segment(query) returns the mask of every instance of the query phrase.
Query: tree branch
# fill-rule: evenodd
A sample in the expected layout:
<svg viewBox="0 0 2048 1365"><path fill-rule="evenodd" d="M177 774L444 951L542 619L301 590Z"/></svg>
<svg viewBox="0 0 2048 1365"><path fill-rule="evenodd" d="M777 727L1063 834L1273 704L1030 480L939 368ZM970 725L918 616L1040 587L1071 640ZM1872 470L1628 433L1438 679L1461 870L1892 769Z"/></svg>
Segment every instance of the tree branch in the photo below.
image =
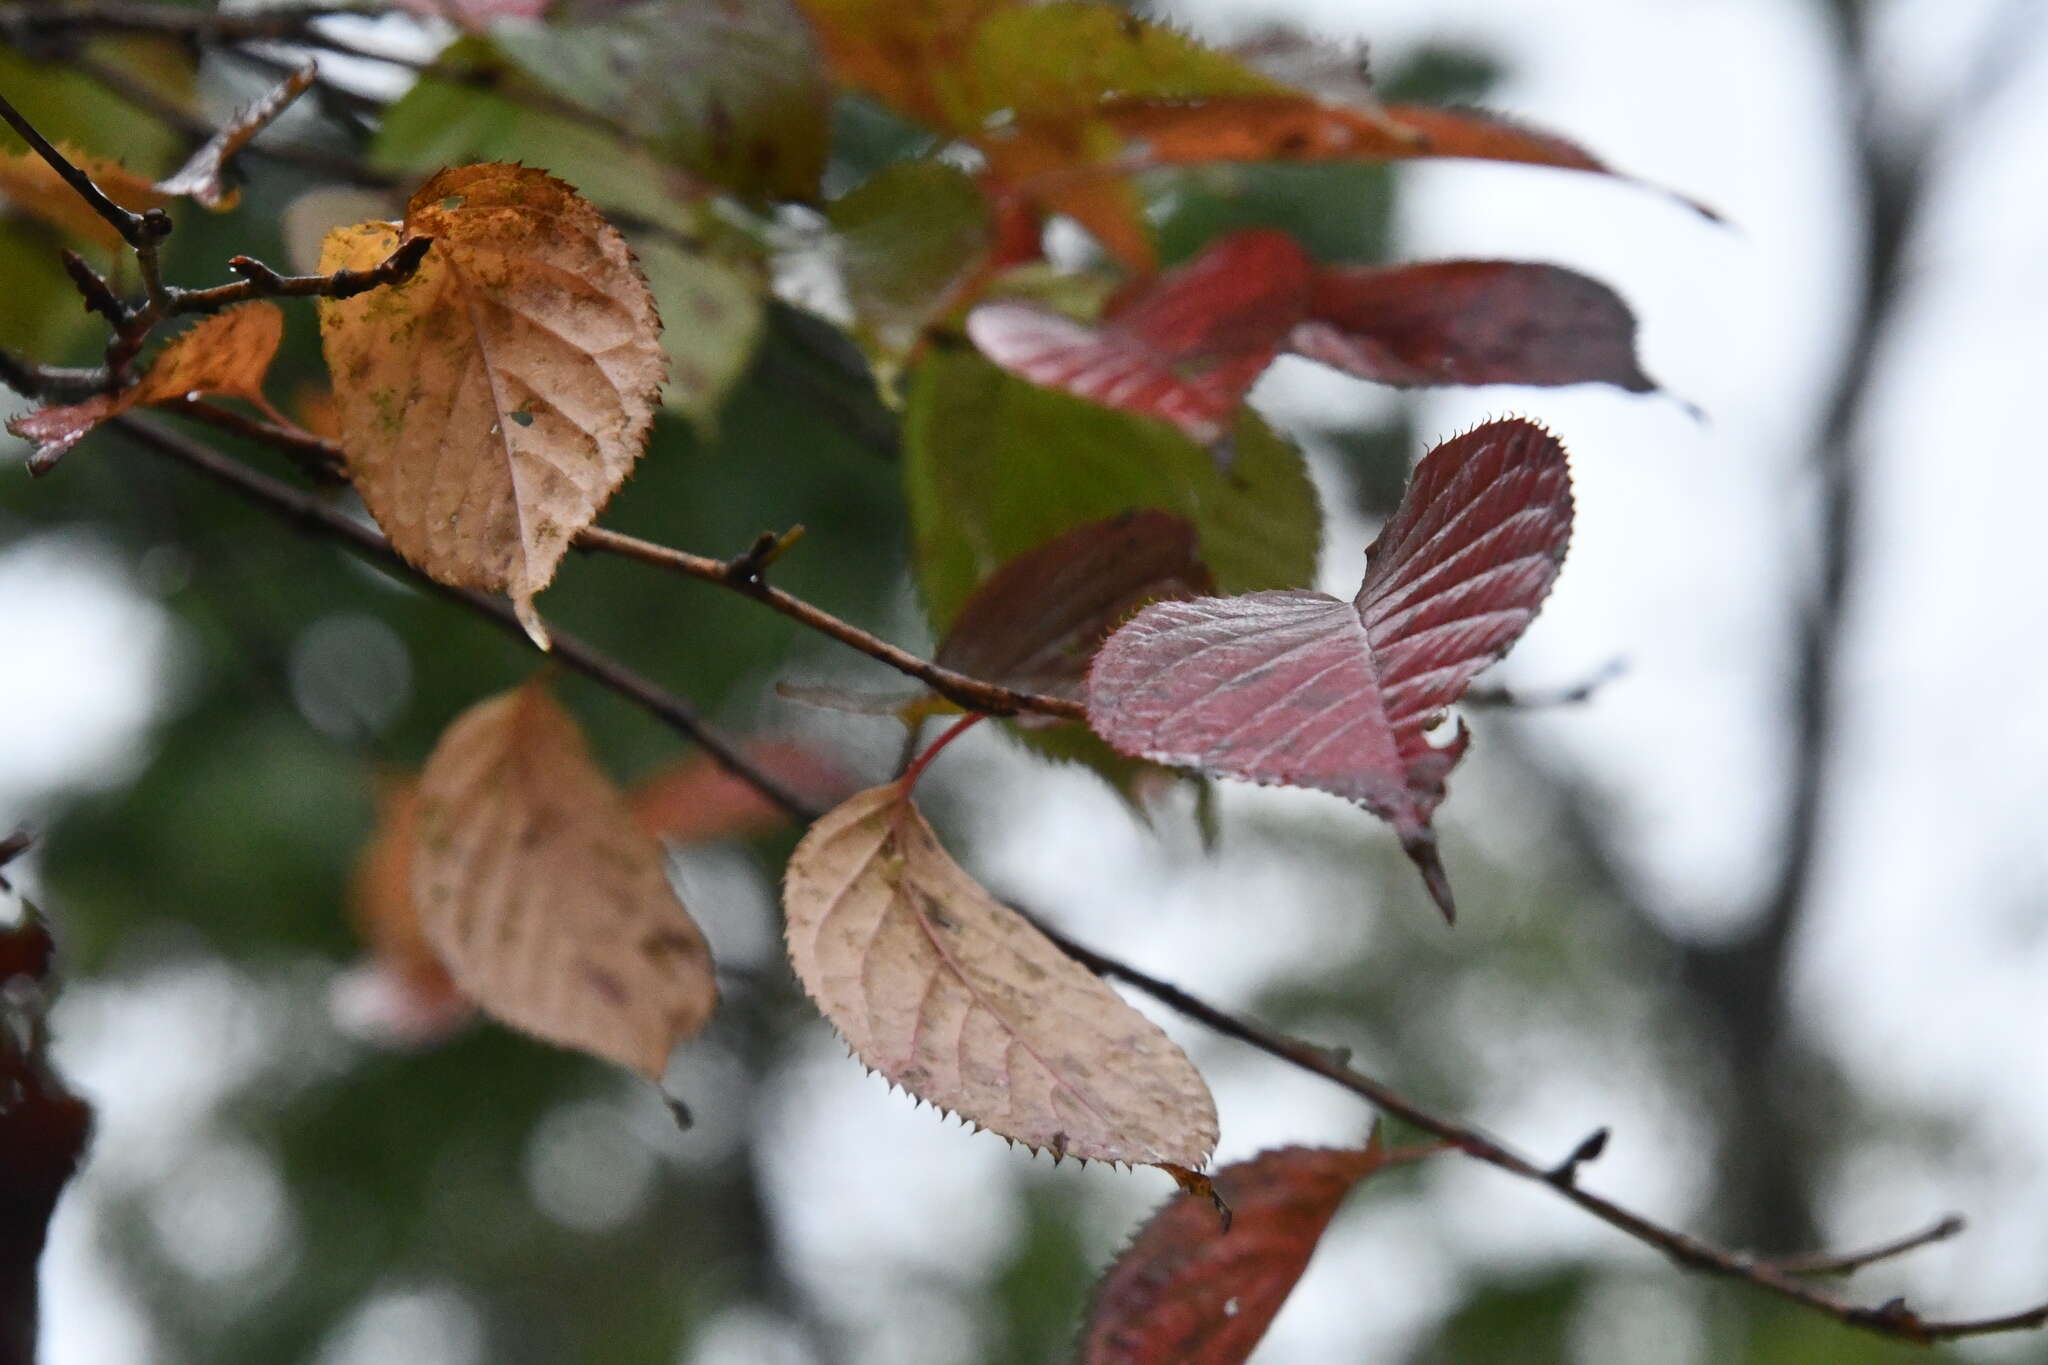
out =
<svg viewBox="0 0 2048 1365"><path fill-rule="evenodd" d="M1691 1270L1740 1281L1851 1326L1918 1345L2048 1325L2048 1303L2009 1315L1972 1319L1925 1319L1897 1298L1871 1308L1818 1287L1801 1277L1819 1267L1867 1264L1939 1239L1932 1231L1851 1256L1813 1257L1788 1265L1731 1251L1645 1217L1578 1185L1578 1166L1595 1155L1582 1143L1576 1159L1546 1168L1476 1127L1438 1114L1350 1066L1338 1053L1304 1042L1227 1011L1107 954L1098 952L1035 920L1055 945L1096 974L1124 982L1196 1022L1342 1087L1382 1111L1496 1169L1550 1189L1596 1218ZM489 619L517 640L525 633L506 604L493 597L436 583L401 559L383 536L310 494L263 475L202 445L125 415L112 423L151 450L186 464L306 532L332 539ZM558 630L553 652L562 662L668 723L796 819L810 820L822 813L775 782L707 728L685 702ZM679 568L673 557L691 564L683 573L731 586L732 562L665 551L652 561ZM1945 1219L1938 1236L1952 1235ZM648 544L621 537L633 548Z"/></svg>

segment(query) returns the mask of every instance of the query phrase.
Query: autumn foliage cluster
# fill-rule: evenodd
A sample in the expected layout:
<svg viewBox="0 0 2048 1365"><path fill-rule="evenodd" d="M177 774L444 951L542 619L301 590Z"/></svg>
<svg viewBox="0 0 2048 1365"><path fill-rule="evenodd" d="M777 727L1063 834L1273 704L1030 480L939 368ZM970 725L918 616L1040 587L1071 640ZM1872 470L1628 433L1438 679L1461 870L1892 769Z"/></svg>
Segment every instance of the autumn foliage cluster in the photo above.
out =
<svg viewBox="0 0 2048 1365"><path fill-rule="evenodd" d="M809 754L768 749L690 765L630 794L609 779L540 674L456 717L418 777L394 782L361 875L372 946L420 1019L442 1028L475 1008L505 1025L656 1077L717 1008L711 949L666 876L659 834L704 838L800 814L809 822L783 877L788 964L861 1063L937 1109L1053 1157L1164 1167L1185 1185L1105 1279L1081 1349L1087 1362L1243 1361L1349 1188L1404 1152L1286 1149L1204 1176L1219 1134L1204 1078L1165 1033L948 853L914 800L918 778L953 733L991 714L1023 745L1088 764L1133 799L1174 774L1311 788L1351 800L1390 826L1446 918L1455 902L1431 823L1471 734L1451 708L1528 627L1563 564L1573 523L1571 476L1560 439L1525 420L1495 420L1424 455L1347 599L1312 591L1321 519L1300 451L1245 402L1255 382L1284 353L1385 385L1600 383L1647 392L1628 308L1600 282L1540 262L1327 260L1270 226L1228 231L1164 266L1136 182L1157 168L1215 163L1355 163L1450 156L1610 173L1576 145L1489 114L1328 97L1107 3L853 3L835 0L677 6L655 1L541 17L457 3L462 35L420 82L464 80L556 111L561 159L448 164L414 181L398 218L345 223L327 233L316 276L287 277L238 257L239 284L184 292L147 278L148 303L108 310L116 337L96 378L27 384L41 405L11 423L45 473L94 430L152 407L223 421L291 455L328 499L356 498L396 555L438 585L506 601L538 650L563 638L543 595L571 548L663 558L597 527L608 500L634 472L658 412L707 423L748 362L773 281L855 341L905 432L901 464L914 571L937 651L903 670L927 686L886 703L915 734L937 716L954 727L893 779L857 792ZM13 200L110 260L129 246L33 149L0 166ZM73 162L129 211L225 203L229 146L208 165L153 183L76 147ZM858 185L825 181L836 110L852 100L916 131L907 152ZM264 383L295 297L315 297L330 393L272 395ZM771 535L753 555L716 562L672 551L673 566L769 602L776 556L805 548ZM1053 224L1083 229L1088 246L1046 255ZM857 622L827 632L896 662ZM190 314L197 322L159 345L153 327Z"/></svg>

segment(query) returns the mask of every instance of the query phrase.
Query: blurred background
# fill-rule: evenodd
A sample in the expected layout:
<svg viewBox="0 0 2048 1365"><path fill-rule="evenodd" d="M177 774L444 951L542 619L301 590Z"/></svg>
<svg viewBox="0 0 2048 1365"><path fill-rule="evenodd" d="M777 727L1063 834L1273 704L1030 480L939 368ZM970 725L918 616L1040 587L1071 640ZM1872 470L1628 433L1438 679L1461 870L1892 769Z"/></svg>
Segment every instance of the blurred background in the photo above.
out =
<svg viewBox="0 0 2048 1365"><path fill-rule="evenodd" d="M1583 176L1496 166L1176 171L1146 184L1169 258L1240 222L1287 224L1329 259L1515 258L1567 264L1614 284L1639 314L1644 364L1670 395L1498 388L1404 397L1283 360L1254 401L1310 450L1328 518L1321 586L1349 595L1374 528L1428 444L1502 412L1544 420L1573 451L1579 510L1572 556L1542 617L1495 680L1538 691L1627 666L1580 707L1473 715L1477 739L1440 817L1464 914L1447 933L1383 828L1333 798L1225 787L1214 851L1178 797L1143 822L1085 769L1049 765L984 727L934 769L925 803L968 868L1084 941L1310 1040L1543 1158L1605 1124L1614 1138L1585 1183L1655 1216L1766 1252L1871 1244L1962 1212L1966 1235L1859 1276L1857 1293L1949 1316L2008 1311L2048 1295L2048 698L2037 379L2048 300L2048 8L2034 0L1383 0L1193 0L1156 10L1224 43L1291 26L1370 53L1388 93L1505 109L1725 213L1719 229L1652 191ZM673 874L721 963L724 1008L666 1079L697 1120L682 1131L655 1087L483 1024L410 1048L361 974L349 890L383 782L414 768L459 709L528 675L532 656L496 633L102 435L33 485L10 454L0 481L0 825L41 834L18 881L56 921L68 980L52 1019L59 1062L100 1115L90 1160L60 1209L45 1270L47 1365L568 1365L1032 1365L1066 1358L1092 1281L1169 1182L1030 1158L913 1106L849 1060L782 967L774 885L795 832L676 849ZM1541 1190L1449 1157L1373 1182L1348 1204L1257 1359L1286 1363L1765 1365L1925 1358L1678 1270ZM812 533L778 571L789 588L907 644L929 644L910 586L890 415L783 309L712 427L667 419L606 524L716 555L797 521ZM778 701L776 680L874 688L879 675L733 596L594 559L568 563L546 609L746 733L802 737L866 780L887 774L898 740L887 724ZM1226 1162L1278 1143L1356 1141L1371 1114L1346 1093L1162 1015L1217 1091ZM260 163L235 214L182 219L170 273L210 281L232 251L287 260L293 224L362 216L305 195L321 176ZM38 228L0 221L0 344L57 359L92 345ZM621 779L683 756L667 731L567 678L558 688ZM161 157L161 130L96 92L68 103L106 151ZM209 57L193 93L217 117L263 86L265 73ZM404 17L339 29L396 51L431 52L447 31ZM295 308L274 395L319 373L311 311ZM1958 1360L2048 1360L2048 1338L2017 1336L1948 1349ZM380 101L405 89L406 72L371 63L339 74ZM291 135L352 147L310 110ZM411 155L519 154L443 144ZM0 87L29 59L0 50Z"/></svg>

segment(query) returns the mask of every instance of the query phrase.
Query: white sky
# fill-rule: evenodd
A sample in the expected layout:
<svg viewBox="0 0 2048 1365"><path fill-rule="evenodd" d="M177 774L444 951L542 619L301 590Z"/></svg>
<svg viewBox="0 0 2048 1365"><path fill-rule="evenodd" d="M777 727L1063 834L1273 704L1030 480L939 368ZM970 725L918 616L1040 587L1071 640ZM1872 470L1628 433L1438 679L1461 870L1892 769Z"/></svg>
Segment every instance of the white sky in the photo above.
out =
<svg viewBox="0 0 2048 1365"><path fill-rule="evenodd" d="M1420 38L1468 36L1514 63L1493 104L1580 140L1617 166L1717 205L1737 226L1712 229L1656 194L1579 176L1471 164L1414 169L1402 205L1405 256L1508 256L1574 265L1615 285L1638 311L1648 371L1712 416L1699 425L1671 401L1594 390L1454 392L1425 402L1425 437L1507 410L1545 420L1573 450L1580 512L1570 563L1514 667L1530 683L1573 679L1619 653L1632 670L1588 708L1525 722L1621 797L1625 850L1673 919L1704 929L1729 922L1760 885L1779 812L1788 573L1806 512L1799 461L1833 357L1848 261L1832 79L1804 6L1773 0L1391 0L1366 8L1344 0L1187 0L1179 9L1215 35L1262 12L1308 17L1332 37L1367 36L1386 66ZM2035 415L2048 275L2037 246L2048 237L2048 60L2035 59L1947 162L1937 213L1914 254L1916 290L1884 367L1868 439L1876 473L1847 688L1843 782L1817 907L1798 957L1798 1011L1871 1092L1968 1120L1967 1137L1946 1163L1875 1150L1840 1173L1833 1230L1847 1243L1893 1235L1952 1208L1973 1216L1968 1235L1898 1266L1884 1283L1930 1311L1999 1311L2048 1297L2048 1063L2042 1048L2048 797L2047 601L2033 553L2048 486ZM876 1336L870 1354L893 1365L974 1360L973 1331L916 1284L999 1254L1014 1212L1002 1193L1022 1163L993 1138L969 1138L863 1076L822 1035L817 1057L777 1087L792 1137L764 1159L806 1277L857 1323L908 1312L931 1329L918 1341ZM1011 822L969 850L987 880L1059 904L1099 942L1207 994L1236 999L1343 932L1316 915L1311 874L1248 846L1191 868L1184 842L1138 831L1086 777L1007 765L971 799ZM59 788L114 777L153 707L148 665L165 648L164 618L91 546L41 541L0 548L0 641L38 667L0 670L0 827ZM1464 1259L1526 1264L1561 1250L1632 1257L1630 1247L1558 1202L1480 1170L1440 1179L1428 1205L1361 1206L1346 1215L1259 1359L1317 1365L1397 1348L1446 1301ZM1683 1161L1697 1122L1618 1083L1631 1056L1542 1058L1502 1041L1502 1099L1485 1117L1518 1144L1562 1152L1596 1119L1618 1134L1596 1184L1651 1211L1684 1219L1702 1183ZM1217 1086L1228 1160L1275 1142L1354 1136L1364 1115L1345 1095L1180 1030ZM103 1147L184 1118L199 1142L205 1104L180 1107L139 1081L152 1072L149 1025L199 1008L162 982L127 1004L106 1003L75 1064L109 1107ZM146 1336L94 1280L76 1217L61 1227L49 1322L50 1365L142 1365ZM1952 83L1992 0L1918 0L1889 10L1886 70L1911 108L1928 109ZM1640 1283L1586 1317L1578 1346L1586 1362L1705 1365L1700 1346L1676 1330L1640 1334L1691 1300L1677 1272L1648 1263ZM448 1362L474 1358L474 1327L436 1286L395 1286L348 1325L333 1358L352 1362L393 1336L446 1339ZM1052 1173L1036 1162L1028 1178L1086 1181L1104 1254L1164 1189L1146 1176ZM1360 386L1291 368L1260 390L1281 413L1381 402ZM773 1325L734 1318L692 1359L701 1364L773 1359ZM1337 519L1324 576L1348 591L1369 529ZM993 776L994 746L970 743L952 763ZM1241 792L1233 812L1282 806L1286 794ZM847 1266L848 1229L868 1229L861 1266ZM263 1183L229 1154L216 1176ZM2039 1341L1973 1348L2012 1359Z"/></svg>

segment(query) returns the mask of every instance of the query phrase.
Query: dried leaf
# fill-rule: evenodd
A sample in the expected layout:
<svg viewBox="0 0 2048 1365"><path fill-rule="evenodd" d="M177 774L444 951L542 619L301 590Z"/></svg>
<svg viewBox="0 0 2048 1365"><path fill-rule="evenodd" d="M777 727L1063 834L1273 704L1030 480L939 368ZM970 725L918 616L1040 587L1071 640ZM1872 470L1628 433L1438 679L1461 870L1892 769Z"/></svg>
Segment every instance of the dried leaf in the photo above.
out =
<svg viewBox="0 0 2048 1365"><path fill-rule="evenodd" d="M700 1030L716 1002L711 960L703 935L668 885L661 848L636 825L627 800L594 765L575 722L535 683L471 707L443 734L420 780L420 835L411 883L423 930L460 989L494 1017L546 1040L608 1058L658 1079L674 1044Z"/></svg>
<svg viewBox="0 0 2048 1365"><path fill-rule="evenodd" d="M1327 268L1317 272L1309 319L1293 332L1288 349L1365 379L1396 385L1508 383L1541 386L1603 381L1639 393L1656 387L1640 368L1635 352L1636 323L1626 304L1606 285L1573 271L1554 266L1494 261L1448 261L1383 269Z"/></svg>
<svg viewBox="0 0 2048 1365"><path fill-rule="evenodd" d="M1025 379L1109 406L1169 421L1204 445L1216 442L1233 423L1235 409L1308 311L1313 267L1306 254L1284 233L1256 228L1222 238L1188 264L1165 274L1096 329L1028 304L995 301L975 308L966 323L969 336L989 359Z"/></svg>
<svg viewBox="0 0 2048 1365"><path fill-rule="evenodd" d="M659 770L632 788L629 799L637 822L650 834L682 845L772 832L790 823L790 814L761 794L758 788L701 752ZM856 786L844 771L810 747L787 739L745 744L743 754L751 764L809 803L822 807L843 799Z"/></svg>
<svg viewBox="0 0 2048 1365"><path fill-rule="evenodd" d="M1501 657L1532 620L1564 559L1573 518L1569 474L1563 446L1538 426L1518 419L1491 423L1437 447L1419 466L1394 516L1370 549L1362 589L1351 604L1314 592L1286 591L1155 604L1109 638L1091 668L1087 697L1090 727L1122 752L1219 775L1321 789L1355 800L1393 824L1447 918L1454 906L1429 822L1467 740L1463 727L1441 748L1427 734L1433 719L1460 696L1472 676Z"/></svg>
<svg viewBox="0 0 2048 1365"><path fill-rule="evenodd" d="M32 473L46 473L69 449L101 423L134 407L181 401L190 394L242 398L273 414L261 387L283 335L283 314L275 304L263 300L242 304L205 319L166 345L148 371L136 382L118 394L96 396L74 404L41 408L10 420L7 429L37 446L28 463Z"/></svg>
<svg viewBox="0 0 2048 1365"><path fill-rule="evenodd" d="M359 855L351 888L351 906L355 928L369 950L371 960L346 980L352 1022L384 1035L419 1044L448 1034L472 1014L472 1003L458 989L421 925L413 889L413 871L419 839L419 783L410 778L385 781L379 794L377 821L372 837Z"/></svg>
<svg viewBox="0 0 2048 1365"><path fill-rule="evenodd" d="M1239 1365L1248 1359L1308 1265L1317 1244L1345 1197L1355 1186L1396 1159L1375 1142L1362 1150L1283 1147L1222 1168L1212 1176L1216 1194L1232 1211L1227 1225L1201 1191L1186 1191L1172 1198L1150 1219L1101 1280L1082 1338L1078 1365Z"/></svg>
<svg viewBox="0 0 2048 1365"><path fill-rule="evenodd" d="M225 185L227 166L245 146L315 82L318 70L310 64L293 71L277 86L236 113L217 134L197 149L177 172L156 184L157 191L170 196L189 196L210 210L224 211L234 208L240 192Z"/></svg>
<svg viewBox="0 0 2048 1365"><path fill-rule="evenodd" d="M366 223L329 233L320 269L370 268L409 236L430 235L435 244L411 279L349 299L321 301L322 331L352 479L369 510L402 555L442 583L507 592L538 641L545 643L530 602L552 578L573 534L589 525L637 461L650 426L665 366L652 296L621 235L567 185L529 167L489 164L443 171L412 196L404 225Z"/></svg>
<svg viewBox="0 0 2048 1365"><path fill-rule="evenodd" d="M1200 1167L1218 1138L1213 1100L1191 1062L1156 1026L969 877L948 855L903 789L892 783L854 796L813 825L789 862L784 892L790 959L804 987L866 1065L918 1098L1026 1146L1084 1159Z"/></svg>
<svg viewBox="0 0 2048 1365"><path fill-rule="evenodd" d="M0 153L0 192L10 205L62 231L111 252L124 248L123 238L41 156L31 150ZM115 163L80 153L67 145L58 149L118 205L137 213L164 205L169 199L146 179Z"/></svg>
<svg viewBox="0 0 2048 1365"><path fill-rule="evenodd" d="M1214 591L1213 579L1197 555L1197 531L1191 522L1166 512L1149 509L1083 525L1011 561L980 586L966 602L935 657L942 666L1020 690L1079 699L1089 661L1111 631L1141 606L1159 599L1206 595Z"/></svg>

